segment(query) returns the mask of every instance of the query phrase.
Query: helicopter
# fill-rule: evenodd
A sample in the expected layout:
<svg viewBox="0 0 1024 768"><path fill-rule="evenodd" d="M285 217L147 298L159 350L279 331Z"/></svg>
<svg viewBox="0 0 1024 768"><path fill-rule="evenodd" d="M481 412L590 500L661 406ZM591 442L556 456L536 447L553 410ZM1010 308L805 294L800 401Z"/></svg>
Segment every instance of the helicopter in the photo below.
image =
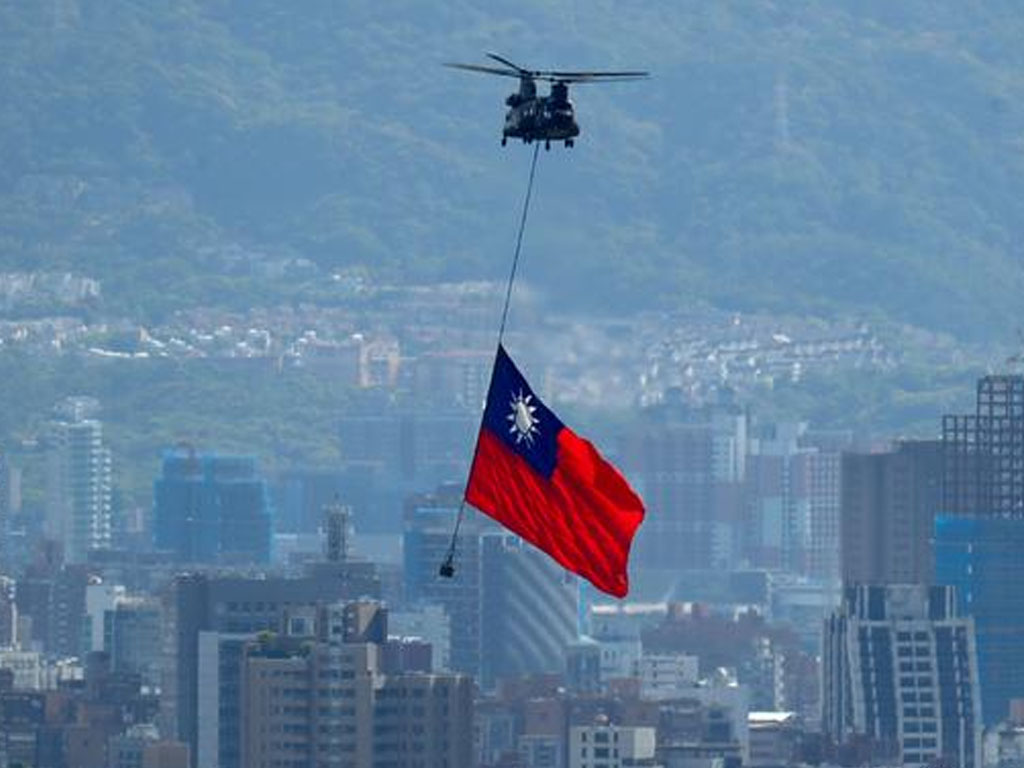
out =
<svg viewBox="0 0 1024 768"><path fill-rule="evenodd" d="M505 146L509 138L519 138L526 144L543 140L548 151L552 141L563 141L565 147L572 148L580 131L568 93L570 84L578 83L615 82L645 79L650 75L645 71L608 71L604 72L528 70L495 53L486 53L487 57L499 63L503 67L456 63L444 63L449 67L519 79L519 89L506 98L505 103L509 108L505 118L501 144ZM549 95L537 95L537 80L550 83Z"/></svg>

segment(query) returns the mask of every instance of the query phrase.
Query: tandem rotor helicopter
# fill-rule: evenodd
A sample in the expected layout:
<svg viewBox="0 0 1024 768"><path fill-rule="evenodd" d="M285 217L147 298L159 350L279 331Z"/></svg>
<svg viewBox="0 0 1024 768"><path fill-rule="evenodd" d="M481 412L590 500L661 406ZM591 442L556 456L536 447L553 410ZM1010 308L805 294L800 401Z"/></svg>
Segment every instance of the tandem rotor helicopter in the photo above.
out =
<svg viewBox="0 0 1024 768"><path fill-rule="evenodd" d="M612 71L600 72L528 70L496 54L487 52L486 56L503 65L503 67L456 63L445 63L449 67L519 79L519 90L506 98L505 102L509 109L506 115L501 144L505 146L509 138L519 138L525 143L544 140L545 149L550 149L551 141L563 141L565 147L573 147L575 138L580 132L568 94L568 85L576 83L618 82L645 79L650 75L645 71ZM549 95L537 95L537 80L550 83Z"/></svg>

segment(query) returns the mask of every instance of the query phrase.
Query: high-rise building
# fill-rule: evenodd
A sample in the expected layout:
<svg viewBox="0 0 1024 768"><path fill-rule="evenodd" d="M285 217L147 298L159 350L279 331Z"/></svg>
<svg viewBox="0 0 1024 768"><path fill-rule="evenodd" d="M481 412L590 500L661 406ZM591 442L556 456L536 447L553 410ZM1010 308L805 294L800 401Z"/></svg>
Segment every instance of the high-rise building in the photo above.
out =
<svg viewBox="0 0 1024 768"><path fill-rule="evenodd" d="M982 702L981 713L986 726L995 725L1008 717L1012 700L1024 697L1024 591L1021 587L1024 582L1024 518L957 517L942 516L935 523L936 582L955 586L958 592L960 609L973 615L976 627Z"/></svg>
<svg viewBox="0 0 1024 768"><path fill-rule="evenodd" d="M436 604L443 607L450 622L450 646L449 659L452 670L479 678L481 666L481 606L483 587L481 539L481 529L485 524L483 517L467 507L459 535L455 572L451 578L439 577L438 569L448 551L460 504L460 490L444 487L435 494L416 495L406 500L403 543L405 597L408 604Z"/></svg>
<svg viewBox="0 0 1024 768"><path fill-rule="evenodd" d="M44 640L44 648L49 654L59 656L82 656L86 651L84 644L87 630L86 611L86 590L91 578L90 570L84 565L70 565L64 567L52 582L44 608L48 614L46 620L47 633Z"/></svg>
<svg viewBox="0 0 1024 768"><path fill-rule="evenodd" d="M810 509L810 539L806 563L806 573L810 577L826 583L837 583L841 577L840 563L841 477L842 468L841 453L837 451L819 450L808 456L808 490Z"/></svg>
<svg viewBox="0 0 1024 768"><path fill-rule="evenodd" d="M811 540L810 457L813 451L799 447L798 438L805 425L799 423L764 425L748 442L745 484L745 524L742 530L742 550L752 567L802 574L806 572Z"/></svg>
<svg viewBox="0 0 1024 768"><path fill-rule="evenodd" d="M322 639L331 632L317 631L313 635L265 636L244 645L240 672L241 730L241 764L248 766L343 764L356 768L386 765L402 768L430 765L469 768L472 758L472 687L469 677L386 671L382 666L382 634L386 636L386 618L380 607L363 604L346 608L342 638ZM364 625L362 631L349 625L352 621Z"/></svg>
<svg viewBox="0 0 1024 768"><path fill-rule="evenodd" d="M975 413L970 415L947 415L943 417L943 436L944 480L942 510L946 515L975 517L1024 518L1024 375L987 375L978 381Z"/></svg>
<svg viewBox="0 0 1024 768"><path fill-rule="evenodd" d="M311 564L306 576L298 578L264 577L215 577L199 574L179 575L168 595L164 611L164 634L168 642L162 693L166 731L189 745L194 760L197 756L199 743L201 696L200 669L201 638L204 633L219 633L243 637L260 632L282 632L290 621L289 614L319 605L364 597L379 598L380 583L373 564L357 561ZM223 753L218 753L223 768L231 766ZM217 655L208 653L208 661ZM225 658L231 659L230 647Z"/></svg>
<svg viewBox="0 0 1024 768"><path fill-rule="evenodd" d="M437 494L415 496L407 500L404 537L405 597L410 606L435 604L443 607L450 622L450 662L452 670L473 676L489 687L502 678L532 674L564 673L567 648L577 637L578 582L547 556L503 530L472 509L467 507L457 541L454 577L439 577L438 567L445 559L458 513L459 497L452 489L443 487Z"/></svg>
<svg viewBox="0 0 1024 768"><path fill-rule="evenodd" d="M0 648L10 648L17 647L19 643L18 630L18 611L16 601L16 582L8 577L0 576Z"/></svg>
<svg viewBox="0 0 1024 768"><path fill-rule="evenodd" d="M106 614L113 611L116 605L126 597L126 588L122 585L103 581L99 576L91 578L85 589L85 624L82 641L83 653L88 653L94 651L110 651L105 642L105 634Z"/></svg>
<svg viewBox="0 0 1024 768"><path fill-rule="evenodd" d="M344 755L352 766L370 765L373 757L373 668L376 647L367 645L345 648L323 644L310 645L305 638L269 638L263 642L257 641L246 645L242 661L240 699L242 703L240 740L242 765L253 768L296 762L312 765L327 761L331 755Z"/></svg>
<svg viewBox="0 0 1024 768"><path fill-rule="evenodd" d="M837 744L870 740L877 754L908 766L926 766L942 759L962 768L978 768L981 764L981 699L973 618L959 614L954 587L913 584L861 585L846 588L841 607L826 621L823 650L823 731Z"/></svg>
<svg viewBox="0 0 1024 768"><path fill-rule="evenodd" d="M24 648L44 649L49 635L50 602L53 588L53 580L48 578L32 578L27 576L18 580L15 595L15 601L20 623L19 642Z"/></svg>
<svg viewBox="0 0 1024 768"><path fill-rule="evenodd" d="M943 416L943 450L944 470L942 517L935 521L936 581L958 586L960 605L974 616L977 628L979 663L983 702L982 713L986 725L993 725L1008 716L1010 699L1024 697L1024 603L1019 586L1024 580L1024 561L1019 557L1024 540L1024 375L989 375L978 380L976 406L973 414Z"/></svg>
<svg viewBox="0 0 1024 768"><path fill-rule="evenodd" d="M842 580L846 584L931 583L933 578L932 531L935 517L941 509L943 454L942 443L938 441L908 441L899 443L893 451L881 453L844 453L842 458L841 533L842 550L841 554Z"/></svg>
<svg viewBox="0 0 1024 768"><path fill-rule="evenodd" d="M31 534L38 529L39 520L27 520L21 516L22 510L22 467L13 465L4 454L0 459L0 514L2 518L0 526L4 540L0 544L0 571L9 574L20 572L26 567L31 548L27 543Z"/></svg>
<svg viewBox="0 0 1024 768"><path fill-rule="evenodd" d="M636 540L634 560L638 569L677 573L679 569L704 570L728 568L738 561L742 515L743 484L746 476L747 420L745 414L722 410L706 413L691 413L678 407L664 406L628 435L620 451L622 469L636 485L647 506L648 514Z"/></svg>
<svg viewBox="0 0 1024 768"><path fill-rule="evenodd" d="M568 648L578 637L577 624L579 586L577 580L545 554L517 536L497 532L486 534L482 540L483 585L481 619L481 637L484 650L481 668L481 683L486 688L491 688L501 680L541 674L565 674Z"/></svg>
<svg viewBox="0 0 1024 768"><path fill-rule="evenodd" d="M744 524L741 537L743 556L752 568L780 570L826 582L838 581L840 473L839 447L847 443L839 436L808 432L806 423L798 422L764 423L751 430L746 461Z"/></svg>
<svg viewBox="0 0 1024 768"><path fill-rule="evenodd" d="M113 529L111 454L103 439L103 426L100 421L88 417L99 405L87 398L74 398L64 402L58 409L59 417L51 424L48 437L49 469L45 533L63 542L66 562L74 563L86 562L89 551L111 549Z"/></svg>
<svg viewBox="0 0 1024 768"><path fill-rule="evenodd" d="M271 517L266 484L258 472L255 458L245 457L198 455L190 446L167 453L163 458L161 477L154 483L154 541L156 548L173 551L182 562L265 563L270 559Z"/></svg>
<svg viewBox="0 0 1024 768"><path fill-rule="evenodd" d="M325 555L327 562L336 563L342 563L348 560L349 554L350 524L351 508L341 504L336 499L331 503L326 505L323 511L323 524L326 535Z"/></svg>
<svg viewBox="0 0 1024 768"><path fill-rule="evenodd" d="M104 647L111 656L112 669L117 672L132 673L140 676L142 684L152 689L158 687L161 682L163 655L163 616L161 607L158 601L150 597L126 596L116 602L112 609L105 612L103 617Z"/></svg>
<svg viewBox="0 0 1024 768"><path fill-rule="evenodd" d="M197 723L195 752L198 766L216 765L220 768L244 768L241 759L241 682L242 660L247 643L258 639L258 633L232 633L213 630L198 632L197 653L197 679L204 681L198 695L196 715Z"/></svg>
<svg viewBox="0 0 1024 768"><path fill-rule="evenodd" d="M399 754L396 766L407 768L423 765L448 765L452 768L471 768L473 753L472 683L468 677L457 675L409 674L385 675L376 693L373 717L375 734L373 751L378 757Z"/></svg>
<svg viewBox="0 0 1024 768"><path fill-rule="evenodd" d="M9 463L8 455L0 450L0 573L11 573L10 543L12 527L12 494L11 483L13 470Z"/></svg>

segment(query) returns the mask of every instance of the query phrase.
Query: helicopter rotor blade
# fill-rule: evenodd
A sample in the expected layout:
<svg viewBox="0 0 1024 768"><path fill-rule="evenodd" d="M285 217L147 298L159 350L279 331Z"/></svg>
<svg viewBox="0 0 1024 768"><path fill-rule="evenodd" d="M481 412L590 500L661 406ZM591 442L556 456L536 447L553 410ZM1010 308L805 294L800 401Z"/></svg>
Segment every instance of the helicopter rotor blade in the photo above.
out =
<svg viewBox="0 0 1024 768"><path fill-rule="evenodd" d="M629 82L649 79L648 75L620 75L622 76L606 77L538 77L537 79L554 83L577 84L581 85L586 84L616 83L621 82Z"/></svg>
<svg viewBox="0 0 1024 768"><path fill-rule="evenodd" d="M497 54L487 52L486 56L503 65L504 68L474 64L454 63L444 63L448 67L521 79L538 80L554 83L574 83L619 82L646 79L651 75L646 71L572 71L550 70L528 70Z"/></svg>
<svg viewBox="0 0 1024 768"><path fill-rule="evenodd" d="M513 69L522 75L534 75L535 73L525 69L505 58L496 54L487 52L485 55L490 58Z"/></svg>
<svg viewBox="0 0 1024 768"><path fill-rule="evenodd" d="M565 77L597 79L626 77L645 78L650 76L649 71L581 71L574 72L556 71L544 73L556 76Z"/></svg>
<svg viewBox="0 0 1024 768"><path fill-rule="evenodd" d="M649 79L650 73L646 71L611 71L607 72L563 71L545 71L535 73L539 79L572 83L597 82L611 82L615 81Z"/></svg>
<svg viewBox="0 0 1024 768"><path fill-rule="evenodd" d="M514 78L519 79L524 76L522 73L499 68L473 64L453 63L445 62L442 66L470 71L485 73Z"/></svg>

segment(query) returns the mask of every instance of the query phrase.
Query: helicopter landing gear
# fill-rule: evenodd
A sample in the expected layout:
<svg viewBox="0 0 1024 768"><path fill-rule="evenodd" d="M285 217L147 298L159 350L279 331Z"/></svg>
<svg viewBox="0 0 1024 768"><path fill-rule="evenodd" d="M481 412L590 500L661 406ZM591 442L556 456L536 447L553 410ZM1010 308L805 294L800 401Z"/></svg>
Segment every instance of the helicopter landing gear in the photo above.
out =
<svg viewBox="0 0 1024 768"><path fill-rule="evenodd" d="M550 140L545 140L545 150L550 150Z"/></svg>
<svg viewBox="0 0 1024 768"><path fill-rule="evenodd" d="M503 147L507 145L507 136L503 135L501 141L501 146L503 146Z"/></svg>
<svg viewBox="0 0 1024 768"><path fill-rule="evenodd" d="M574 140L572 139L565 139L564 144L565 148L572 148L574 145Z"/></svg>

